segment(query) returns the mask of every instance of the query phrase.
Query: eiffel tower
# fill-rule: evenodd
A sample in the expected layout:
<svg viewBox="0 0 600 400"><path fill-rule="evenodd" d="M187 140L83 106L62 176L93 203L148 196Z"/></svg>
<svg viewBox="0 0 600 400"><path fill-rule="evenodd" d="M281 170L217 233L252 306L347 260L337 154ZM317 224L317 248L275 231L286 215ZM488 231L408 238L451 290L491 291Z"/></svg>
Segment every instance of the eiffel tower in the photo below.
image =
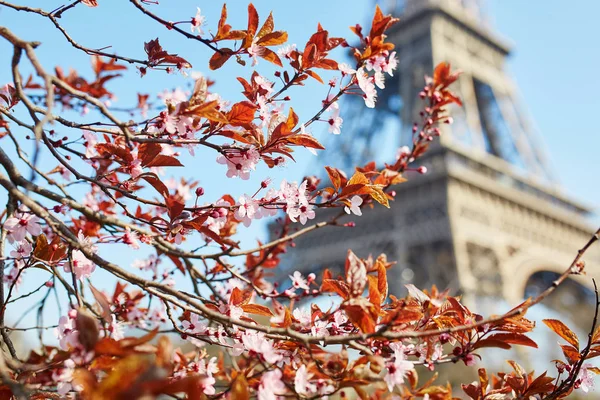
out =
<svg viewBox="0 0 600 400"><path fill-rule="evenodd" d="M380 95L376 110L364 110L364 104L345 103L343 135L332 145L340 149L336 158L327 160L328 164L343 168L350 173L353 166L370 159L382 148L392 148L411 143L410 129L423 105L417 94L424 85L424 75L431 74L435 65L445 60L464 72L454 87L465 106L451 110L455 124L442 126L442 135L419 162L430 171L424 176L406 176L410 179L396 188L397 194L390 211L379 206L365 211L362 217L355 217L356 228L326 228L295 240L297 251L292 251L285 265L290 271L315 272L328 268L341 271L348 247L361 257L383 253L398 263L390 272L391 287L397 295L405 294L404 284L412 283L421 288L435 285L462 294L467 303L475 304L475 300L484 297L503 299L513 304L549 286L555 277L567 268L578 250L589 238L593 231L587 221L590 210L562 193L553 178L543 144L517 99L515 85L505 71L504 64L511 47L487 27L479 0L406 0L384 2L384 8L401 18L389 34L388 40L395 43L400 62L394 78ZM553 306L591 303L594 297L587 281L574 279L561 298L557 297ZM586 256L588 274L600 278L600 249L596 246Z"/></svg>

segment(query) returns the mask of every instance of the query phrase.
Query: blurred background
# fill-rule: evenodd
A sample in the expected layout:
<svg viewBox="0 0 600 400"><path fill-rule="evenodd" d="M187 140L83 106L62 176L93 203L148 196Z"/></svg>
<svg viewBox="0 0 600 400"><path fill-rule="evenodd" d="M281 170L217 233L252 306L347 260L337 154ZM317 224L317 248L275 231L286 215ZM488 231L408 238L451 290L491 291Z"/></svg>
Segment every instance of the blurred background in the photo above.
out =
<svg viewBox="0 0 600 400"><path fill-rule="evenodd" d="M353 229L321 232L298 240L283 264L278 280L283 281L294 269L306 273L326 268L339 268L349 246L361 257L382 252L398 262L393 274L397 295L405 295L404 283L427 287L433 284L460 295L481 314L499 313L548 286L566 267L600 221L597 214L600 201L598 178L600 138L595 117L600 106L600 80L596 71L600 61L596 25L600 2L590 0L567 3L559 0L539 2L512 0L383 0L377 3L386 11L402 18L390 34L390 40L397 44L399 68L386 85L374 110L367 110L359 97L341 101L342 131L340 136L328 134L326 122L312 125L311 131L329 150L315 157L307 151L295 154L296 162L270 170L262 165L247 182L225 178L225 166L214 164L215 154L198 148L195 158L185 154L186 173L193 170L205 191L204 200L212 203L226 191L236 198L245 193L253 193L262 179L271 178L277 187L282 179L300 180L307 175L323 176L323 165L332 165L352 172L351 166L368 160L393 161L398 147L411 144L410 131L421 107L417 94L436 63L447 61L465 73L455 87L466 106L453 110L455 124L444 127L443 135L420 164L429 168L426 175L413 176L397 189L398 196L390 211L376 208L352 219L358 225ZM128 2L102 2L98 8L75 7L61 21L75 40L89 48L108 48L122 55L144 58L143 42L159 37L164 48L189 60L195 70L216 81L211 89L232 102L241 100L241 87L233 76L249 77L253 69L230 62L219 71L209 71L207 61L212 52L199 44L187 41L142 16ZM320 21L331 35L352 38L348 27L357 23L368 27L376 1L279 2L254 1L262 21L273 9L276 29L287 29L290 42L302 47ZM0 7L0 22L24 39L43 41L37 52L47 70L59 65L91 76L89 58L70 47L47 19ZM137 103L137 93L149 93L156 106L161 106L157 95L166 90L191 90L192 78L150 71L143 79L131 65L122 78L108 86L116 95L110 106L127 108ZM531 318L546 318L549 312L572 321L582 335L586 333L593 315L593 295L589 279L572 280L549 299L545 306L532 310ZM152 9L166 20L179 21L193 17L199 5L206 18L205 32L215 30L222 4L179 1L176 7L166 2ZM292 105L303 121L312 117L327 94L327 86L309 81L306 88L291 91ZM549 368L547 361L558 357L555 335L540 325L535 337L547 345L534 363L524 350L515 355L538 369ZM277 223L261 220L239 230L239 238L246 247L277 233ZM124 245L111 257L124 267L150 254L148 250L133 251ZM246 5L229 4L229 22L233 27L246 25ZM586 256L590 276L600 277L600 252L597 247ZM96 271L93 277L94 286L112 291L114 280L102 271ZM9 57L0 64L0 84L11 82ZM257 68L269 79L274 80L272 66L261 60ZM43 7L48 11L63 5L60 1L45 1ZM0 54L12 54L7 42L0 42ZM47 310L49 321L58 319L57 308ZM34 316L24 318L21 326L33 326ZM505 359L506 355L493 353L489 361ZM36 336L23 338L24 347ZM342 50L338 55L352 61Z"/></svg>

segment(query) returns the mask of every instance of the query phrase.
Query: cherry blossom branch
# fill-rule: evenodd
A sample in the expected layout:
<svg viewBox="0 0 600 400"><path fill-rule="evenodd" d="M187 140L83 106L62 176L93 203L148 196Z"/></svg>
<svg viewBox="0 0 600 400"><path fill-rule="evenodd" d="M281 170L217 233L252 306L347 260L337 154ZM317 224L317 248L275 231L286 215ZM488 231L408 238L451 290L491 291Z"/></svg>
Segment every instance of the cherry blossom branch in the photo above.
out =
<svg viewBox="0 0 600 400"><path fill-rule="evenodd" d="M130 0L131 3L139 10L143 13L167 28L169 30L173 30L179 33L189 39L195 40L201 42L212 50L216 52L221 53L222 51L208 40L207 40L183 30L171 22L169 22L159 17L144 7L142 5L138 0Z"/></svg>

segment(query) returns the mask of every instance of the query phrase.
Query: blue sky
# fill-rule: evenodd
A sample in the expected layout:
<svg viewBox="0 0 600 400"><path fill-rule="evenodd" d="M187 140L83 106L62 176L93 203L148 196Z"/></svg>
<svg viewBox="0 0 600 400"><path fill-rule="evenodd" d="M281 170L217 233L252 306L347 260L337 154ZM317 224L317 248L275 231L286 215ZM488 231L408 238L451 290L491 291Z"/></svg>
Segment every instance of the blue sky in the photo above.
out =
<svg viewBox="0 0 600 400"><path fill-rule="evenodd" d="M489 0L488 12L495 30L515 44L515 51L508 64L509 70L520 87L523 100L546 142L552 165L565 192L595 208L600 205L600 186L598 182L600 135L595 116L600 108L600 80L597 72L600 56L597 40L597 17L600 13L600 2L590 0L567 3L560 0L547 0L538 2L517 0ZM188 41L139 15L129 2L100 0L100 7L93 9L79 6L65 14L61 21L78 42L94 49L111 45L116 53L144 58L143 42L159 37L164 48L189 60L197 70L218 81L213 89L228 99L239 102L242 98L235 76L249 77L252 71L249 65L242 67L231 61L217 73L209 71L206 63L212 52L200 44ZM350 37L348 26L358 23L366 24L371 15L372 2L340 0L293 2L254 0L262 21L273 8L276 28L287 29L291 42L302 46L320 21L332 35ZM224 190L237 197L245 192L253 193L261 179L272 177L276 183L285 177L299 178L310 169L313 156L301 150L297 165L291 164L283 170L260 168L253 176L251 183L225 178L225 167L214 163L215 153L200 151L196 159L185 158L186 172L197 171L197 178L206 189L205 201L214 201ZM49 69L56 65L76 67L83 75L91 76L88 57L71 48L45 18L0 8L0 25L5 25L25 39L44 42L37 52L44 65ZM155 94L165 88L185 87L189 80L152 71L141 79L132 68L127 78L108 86L119 96L118 107L134 104L136 91ZM153 9L166 19L176 21L192 18L198 5L207 17L206 30L216 28L222 3L181 0L175 3L163 0L161 6ZM328 88L311 82L306 89L294 89L290 93L294 101L293 106L302 119L310 118L320 104L313 99L323 99ZM232 0L229 4L229 22L235 27L244 27L246 20L246 3ZM255 223L250 229L242 230L241 236L248 245L256 237L265 237L263 225ZM0 63L0 83L10 82L9 58L5 56ZM47 0L43 2L21 2L51 10L61 5L64 1ZM123 247L119 255L125 266L136 256ZM313 128L313 133L323 140L328 135L323 125ZM0 43L0 53L6 55L12 52L3 39ZM265 75L272 78L272 69L267 68ZM268 64L261 60L259 68Z"/></svg>
<svg viewBox="0 0 600 400"><path fill-rule="evenodd" d="M552 166L565 192L591 206L597 211L600 204L600 188L598 176L600 165L600 129L597 122L598 110L600 106L600 81L597 72L600 61L600 50L597 39L598 16L600 12L600 2L592 0L569 2L559 0L531 1L509 0L491 0L488 10L496 30L513 41L515 46L513 55L508 63L509 69L520 88L522 98L547 145Z"/></svg>

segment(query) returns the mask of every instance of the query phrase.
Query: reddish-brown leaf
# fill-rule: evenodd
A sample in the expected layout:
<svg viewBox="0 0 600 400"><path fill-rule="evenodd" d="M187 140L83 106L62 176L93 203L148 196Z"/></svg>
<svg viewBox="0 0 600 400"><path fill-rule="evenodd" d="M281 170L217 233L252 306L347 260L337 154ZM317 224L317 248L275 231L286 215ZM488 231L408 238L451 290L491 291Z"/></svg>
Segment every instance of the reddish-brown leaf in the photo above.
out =
<svg viewBox="0 0 600 400"><path fill-rule="evenodd" d="M325 149L313 136L305 134L296 134L287 138L287 142L290 143L302 146L309 148L313 148L322 150Z"/></svg>
<svg viewBox="0 0 600 400"><path fill-rule="evenodd" d="M111 322L112 315L111 310L111 304L109 300L106 295L97 289L89 282L89 287L100 308L102 311L101 315L103 319L107 322Z"/></svg>
<svg viewBox="0 0 600 400"><path fill-rule="evenodd" d="M488 339L491 339L503 341L506 343L511 344L527 346L536 348L538 347L535 341L526 336L522 334L512 333L497 333L489 336Z"/></svg>
<svg viewBox="0 0 600 400"><path fill-rule="evenodd" d="M209 68L212 70L216 70L223 66L226 61L234 54L232 50L228 48L223 48L219 51L215 52L209 61Z"/></svg>
<svg viewBox="0 0 600 400"><path fill-rule="evenodd" d="M98 321L88 312L84 309L80 308L77 313L75 320L75 326L79 332L78 339L85 349L89 351L93 350L95 346L99 339L100 332L98 326Z"/></svg>
<svg viewBox="0 0 600 400"><path fill-rule="evenodd" d="M288 34L284 31L276 31L267 34L260 38L257 42L258 45L265 46L273 46L282 44L286 42L288 38Z"/></svg>
<svg viewBox="0 0 600 400"><path fill-rule="evenodd" d="M263 25L259 31L256 35L257 38L262 38L266 35L271 34L269 33L273 32L274 26L274 22L273 17L271 12L268 17L263 24Z"/></svg>
<svg viewBox="0 0 600 400"><path fill-rule="evenodd" d="M505 342L500 340L488 339L482 339L477 342L473 347L473 349L486 348L492 347L495 348L510 349L511 345Z"/></svg>
<svg viewBox="0 0 600 400"><path fill-rule="evenodd" d="M146 181L153 187L162 195L166 198L169 194L169 191L165 184L160 180L156 174L152 173L145 173L140 177Z"/></svg>
<svg viewBox="0 0 600 400"><path fill-rule="evenodd" d="M248 35L254 36L258 28L259 21L259 17L256 9L252 3L251 2L248 6Z"/></svg>
<svg viewBox="0 0 600 400"><path fill-rule="evenodd" d="M375 330L376 323L374 319L369 310L364 307L360 305L344 305L343 308L349 319L352 323L356 326L364 333L373 333Z"/></svg>
<svg viewBox="0 0 600 400"><path fill-rule="evenodd" d="M310 70L304 70L305 74L311 77L321 83L324 83L323 79L316 73L314 71Z"/></svg>
<svg viewBox="0 0 600 400"><path fill-rule="evenodd" d="M165 200L165 206L166 204L168 210L168 214L171 220L171 221L180 216L183 211L185 207L184 203L180 201L178 197L174 196L168 196Z"/></svg>
<svg viewBox="0 0 600 400"><path fill-rule="evenodd" d="M323 292L334 292L344 299L347 299L349 296L349 289L348 285L344 282L339 281L335 279L324 279L321 286L320 290Z"/></svg>
<svg viewBox="0 0 600 400"><path fill-rule="evenodd" d="M283 66L281 61L278 55L273 51L265 47L265 49L264 47L259 55L259 56L264 59L280 67L282 67Z"/></svg>
<svg viewBox="0 0 600 400"><path fill-rule="evenodd" d="M183 166L180 161L176 158L171 156L161 155L159 155L155 157L145 165L148 167L155 167L176 166Z"/></svg>
<svg viewBox="0 0 600 400"><path fill-rule="evenodd" d="M562 322L558 320L554 319L544 319L543 321L548 327L578 350L579 348L579 342L577 337L575 333Z"/></svg>
<svg viewBox="0 0 600 400"><path fill-rule="evenodd" d="M237 400L250 400L250 394L248 388L248 383L244 375L241 372L237 377L233 383L231 387L231 398Z"/></svg>
<svg viewBox="0 0 600 400"><path fill-rule="evenodd" d="M581 357L579 351L574 347L570 345L560 345L564 355L569 363L569 364L573 364L579 361Z"/></svg>
<svg viewBox="0 0 600 400"><path fill-rule="evenodd" d="M334 186L335 190L338 191L341 185L341 177L340 173L338 169L332 167L326 166L325 168L331 181Z"/></svg>
<svg viewBox="0 0 600 400"><path fill-rule="evenodd" d="M265 316L273 316L273 314L271 310L267 307L262 305L256 304L246 304L241 306L242 309L247 313Z"/></svg>
<svg viewBox="0 0 600 400"><path fill-rule="evenodd" d="M129 149L116 145L112 143L100 143L95 145L96 150L101 154L106 155L113 155L119 158L125 163L129 164L133 161L133 157Z"/></svg>
<svg viewBox="0 0 600 400"><path fill-rule="evenodd" d="M160 154L162 148L159 143L151 142L145 142L140 145L138 149L138 158L141 158L142 163L142 167L146 167L154 158Z"/></svg>
<svg viewBox="0 0 600 400"><path fill-rule="evenodd" d="M250 297L245 294L242 290L236 287L234 287L232 291L230 296L229 303L231 305L238 306L249 303Z"/></svg>
<svg viewBox="0 0 600 400"><path fill-rule="evenodd" d="M234 104L231 109L227 114L227 118L230 125L239 126L243 126L249 124L253 121L254 117L257 107L252 103L248 101L243 101Z"/></svg>
<svg viewBox="0 0 600 400"><path fill-rule="evenodd" d="M365 263L350 250L348 250L345 265L346 281L348 284L351 297L357 297L361 296L367 284L367 272Z"/></svg>

